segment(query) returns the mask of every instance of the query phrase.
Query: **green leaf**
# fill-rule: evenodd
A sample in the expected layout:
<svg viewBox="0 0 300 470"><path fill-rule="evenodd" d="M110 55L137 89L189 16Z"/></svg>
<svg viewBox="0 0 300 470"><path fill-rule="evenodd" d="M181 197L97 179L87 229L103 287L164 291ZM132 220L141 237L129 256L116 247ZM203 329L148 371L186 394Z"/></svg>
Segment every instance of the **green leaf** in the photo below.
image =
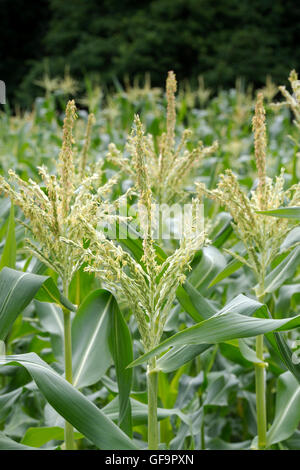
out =
<svg viewBox="0 0 300 470"><path fill-rule="evenodd" d="M211 282L209 286L210 287L212 287L221 281L228 277L239 269L243 266L242 262L235 259L234 259L230 262L229 262L227 266L220 272L217 275Z"/></svg>
<svg viewBox="0 0 300 470"><path fill-rule="evenodd" d="M220 310L216 313L219 315L230 312L248 316L255 314L263 313L267 317L266 311L266 307L255 299L248 298L247 296L241 294L233 299Z"/></svg>
<svg viewBox="0 0 300 470"><path fill-rule="evenodd" d="M280 287L276 300L275 309L275 317L280 317L285 316L285 312L289 311L291 307L295 310L300 303L300 283L293 284L286 284Z"/></svg>
<svg viewBox="0 0 300 470"><path fill-rule="evenodd" d="M64 333L64 322L63 313L60 307L54 303L40 302L36 300L34 302L36 312L43 330L49 333L54 356L62 364L64 364L64 353L63 349Z"/></svg>
<svg viewBox="0 0 300 470"><path fill-rule="evenodd" d="M185 364L211 347L211 344L200 344L198 345L189 345L174 347L156 361L156 367L163 372L170 372L178 369ZM242 314L254 312L257 307L256 301L252 301L243 295L240 295L225 307L219 313L223 313L228 309ZM191 294L191 299L194 294L199 300L200 310L205 318L209 318L217 312L216 308L212 303L203 298L201 294L193 288L193 286L189 285L189 291ZM237 344L231 347L238 351ZM252 309L249 308L252 304Z"/></svg>
<svg viewBox="0 0 300 470"><path fill-rule="evenodd" d="M186 281L183 287L187 293L192 304L200 315L200 319L207 319L209 318L217 312L217 309L210 301L203 297L201 293L188 281Z"/></svg>
<svg viewBox="0 0 300 470"><path fill-rule="evenodd" d="M78 388L91 385L97 382L105 373L111 363L111 358L109 347L110 317L112 314L114 299L111 293L103 289L99 289L92 292L83 302L80 306L72 323L73 381L73 385Z"/></svg>
<svg viewBox="0 0 300 470"><path fill-rule="evenodd" d="M265 215L283 218L300 219L300 207L283 207L274 210L256 211L257 213Z"/></svg>
<svg viewBox="0 0 300 470"><path fill-rule="evenodd" d="M0 450L37 450L36 448L25 445L18 443L5 435L3 432L0 432Z"/></svg>
<svg viewBox="0 0 300 470"><path fill-rule="evenodd" d="M16 400L18 399L22 392L22 387L0 395L0 420L4 420L9 413L13 406Z"/></svg>
<svg viewBox="0 0 300 470"><path fill-rule="evenodd" d="M6 267L2 269L0 276L0 339L5 339L12 325L18 316L30 302L33 298L37 298L46 301L50 300L61 305L61 300L67 305L69 304L60 294L58 289L51 278L30 273L21 272Z"/></svg>
<svg viewBox="0 0 300 470"><path fill-rule="evenodd" d="M12 325L18 316L35 296L47 278L44 276L40 276L33 274L20 272L6 267L2 269L0 276L0 339L5 339Z"/></svg>
<svg viewBox="0 0 300 470"><path fill-rule="evenodd" d="M289 254L287 253L286 253L289 249L293 247L300 242L300 226L296 226L292 229L291 229L285 238L280 247L280 252L279 257L280 255L284 257L286 256L283 256ZM278 258L277 256L273 262ZM280 264L279 263L275 263L278 264Z"/></svg>
<svg viewBox="0 0 300 470"><path fill-rule="evenodd" d="M248 450L250 446L251 442L250 440L248 441L244 441L236 443L230 443L223 440L217 437L212 438L208 437L206 440L206 448L209 450L228 450L232 451L239 450Z"/></svg>
<svg viewBox="0 0 300 470"><path fill-rule="evenodd" d="M229 373L225 371L220 372L211 373L209 377L209 382L206 393L207 393L203 405L206 406L228 406L228 395L231 389L236 385L237 385L238 381L234 374Z"/></svg>
<svg viewBox="0 0 300 470"><path fill-rule="evenodd" d="M132 384L132 369L126 368L133 359L133 354L132 341L130 331L126 323L114 297L113 299L113 304L110 313L111 319L110 342L111 351L115 366L119 393L119 418L118 423L121 429L132 438L132 425L131 406L129 398Z"/></svg>
<svg viewBox="0 0 300 470"><path fill-rule="evenodd" d="M62 308L66 308L72 311L76 311L76 306L71 303L59 290L51 277L46 277L44 283L41 285L41 289L37 293L35 297L38 300L42 302L54 302Z"/></svg>
<svg viewBox="0 0 300 470"><path fill-rule="evenodd" d="M202 292L206 290L211 282L219 272L223 270L226 264L226 261L224 256L218 249L213 246L204 247L202 251L202 256L200 261L194 269L188 279L189 281L194 287Z"/></svg>
<svg viewBox="0 0 300 470"><path fill-rule="evenodd" d="M283 334L281 333L276 333L275 331L274 335L278 349L281 355L281 357L287 367L297 380L300 385L300 368L299 363L294 363L292 357L293 354L289 347L284 339Z"/></svg>
<svg viewBox="0 0 300 470"><path fill-rule="evenodd" d="M211 347L211 344L201 344L197 345L189 345L174 347L157 360L157 368L165 372L170 372L176 370L183 365L204 352ZM225 306L218 314L226 313L228 311L235 312L244 315L251 315L258 309L259 305L255 300L250 299L243 295L239 295ZM193 286L189 285L189 292L191 293L191 297L195 294L195 299L199 300L200 310L203 316L207 319L216 314L217 311L215 306L202 297L202 296ZM231 346L234 350L235 355L238 351L238 344L232 346L228 344L227 346ZM254 359L255 354L253 351L252 359Z"/></svg>
<svg viewBox="0 0 300 470"><path fill-rule="evenodd" d="M137 449L134 443L108 418L86 397L51 368L34 353L20 355L10 356L0 359L0 364L5 365L19 365L25 367L30 374L47 401L61 416L70 423L80 432L84 435L100 449L118 450L125 449Z"/></svg>
<svg viewBox="0 0 300 470"><path fill-rule="evenodd" d="M292 252L288 254L281 263L277 265L275 269L274 269L266 276L264 286L264 293L272 293L278 288L288 279L292 277L299 265L300 257L300 247L296 247Z"/></svg>
<svg viewBox="0 0 300 470"><path fill-rule="evenodd" d="M234 339L251 337L273 331L287 330L300 326L300 315L293 318L289 318L278 320L259 318L254 318L247 316L245 307L243 314L236 313L223 309L223 313L219 314L191 327L184 330L167 339L151 351L145 354L133 362L130 366L132 367L140 364L161 353L170 347L186 345L216 343L223 342ZM257 302L256 314L262 314L266 317L267 313L265 306ZM250 303L250 310L253 310L253 300Z"/></svg>
<svg viewBox="0 0 300 470"><path fill-rule="evenodd" d="M178 300L185 311L185 312L189 314L194 321L198 322L202 320L202 318L186 290L184 286L180 285L177 289L176 291L176 295ZM185 287L186 285L188 281L186 281L185 283Z"/></svg>
<svg viewBox="0 0 300 470"><path fill-rule="evenodd" d="M277 385L275 416L273 423L267 434L267 446L286 440L292 435L297 428L300 420L300 384L290 372L286 372L279 377Z"/></svg>
<svg viewBox="0 0 300 470"><path fill-rule="evenodd" d="M264 362L258 358L255 351L251 349L243 339L239 339L238 342L241 353L246 360L255 364L259 363L264 364Z"/></svg>
<svg viewBox="0 0 300 470"><path fill-rule="evenodd" d="M230 216L229 219L222 228L215 236L212 243L216 248L219 248L224 245L224 244L229 237L233 231L232 223L232 219Z"/></svg>
<svg viewBox="0 0 300 470"><path fill-rule="evenodd" d="M93 290L93 286L95 277L94 273L84 271L86 264L83 264L75 273L71 281L69 288L68 294L68 298L77 305L80 305L88 294Z"/></svg>
<svg viewBox="0 0 300 470"><path fill-rule="evenodd" d="M27 429L25 434L21 441L21 444L37 448L42 446L51 440L55 440L64 441L65 437L64 436L64 428L57 426L52 427L31 427ZM83 437L83 435L75 431L74 436L75 439L79 439Z"/></svg>
<svg viewBox="0 0 300 470"><path fill-rule="evenodd" d="M182 366L204 352L211 347L211 344L202 344L198 345L194 345L174 347L169 351L157 360L156 364L156 368L166 373L171 372L177 370Z"/></svg>
<svg viewBox="0 0 300 470"><path fill-rule="evenodd" d="M129 249L137 261L140 261L143 255L143 249L141 240L140 235L135 229L133 229L132 225L123 222L121 223L116 223L116 228L118 235L118 241L124 246Z"/></svg>
<svg viewBox="0 0 300 470"><path fill-rule="evenodd" d="M296 430L290 438L285 441L284 440L284 444L288 449L289 450L300 450L300 431L298 430Z"/></svg>
<svg viewBox="0 0 300 470"><path fill-rule="evenodd" d="M15 268L16 262L16 252L17 248L16 247L15 226L14 211L14 207L11 203L10 213L8 221L8 226L6 239L5 243L0 262L0 271L4 267Z"/></svg>
<svg viewBox="0 0 300 470"><path fill-rule="evenodd" d="M148 420L148 407L147 405L136 400L131 398L130 401L132 410L133 424L134 426L143 424L147 424ZM189 417L184 414L180 409L176 408L170 409L166 409L158 407L157 412L158 421L169 417L173 415L177 416L185 422L189 422ZM103 413L107 416L113 421L117 421L119 415L118 396L102 409Z"/></svg>

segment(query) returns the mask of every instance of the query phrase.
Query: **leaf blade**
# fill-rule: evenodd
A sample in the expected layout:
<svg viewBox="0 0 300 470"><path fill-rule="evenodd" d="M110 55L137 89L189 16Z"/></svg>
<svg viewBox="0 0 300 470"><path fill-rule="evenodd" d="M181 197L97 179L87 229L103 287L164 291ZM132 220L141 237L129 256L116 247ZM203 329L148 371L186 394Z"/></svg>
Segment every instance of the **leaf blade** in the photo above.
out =
<svg viewBox="0 0 300 470"><path fill-rule="evenodd" d="M34 353L3 357L0 359L0 364L5 365L20 365L26 368L36 383L39 389L49 403L63 418L69 422L80 432L93 442L98 448L110 450L133 449L137 449L136 445L100 410L88 399L80 392L51 368Z"/></svg>

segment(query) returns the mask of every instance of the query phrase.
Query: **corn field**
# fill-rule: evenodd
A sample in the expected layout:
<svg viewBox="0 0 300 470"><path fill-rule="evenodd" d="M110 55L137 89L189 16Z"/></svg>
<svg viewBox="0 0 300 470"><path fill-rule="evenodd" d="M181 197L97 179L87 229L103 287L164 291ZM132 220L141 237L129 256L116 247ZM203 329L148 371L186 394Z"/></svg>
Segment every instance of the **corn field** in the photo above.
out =
<svg viewBox="0 0 300 470"><path fill-rule="evenodd" d="M173 71L168 73L165 90L152 87L148 77L142 85L137 82L106 92L96 83L87 79L85 95L76 98L77 84L68 74L62 81L45 76L38 84L43 91L30 112L12 111L8 105L0 109L0 238L1 242L0 273L0 424L0 449L93 450L241 450L300 450L300 305L300 185L299 180L300 82L295 71L290 72L290 88L275 85L269 77L264 88L256 92L237 81L236 88L213 95L200 76L197 90L178 82Z"/></svg>

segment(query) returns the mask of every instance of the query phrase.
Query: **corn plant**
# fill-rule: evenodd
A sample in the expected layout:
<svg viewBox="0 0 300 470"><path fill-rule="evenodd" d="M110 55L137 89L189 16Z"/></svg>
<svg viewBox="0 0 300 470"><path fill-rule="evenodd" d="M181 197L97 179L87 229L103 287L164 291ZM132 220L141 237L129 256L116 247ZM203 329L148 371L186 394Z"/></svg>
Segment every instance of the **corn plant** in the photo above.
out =
<svg viewBox="0 0 300 470"><path fill-rule="evenodd" d="M254 271L258 283L256 287L256 295L258 300L263 302L266 291L265 283L268 269L273 259L278 256L280 247L284 239L292 228L286 219L274 219L270 221L263 215L255 212L279 208L285 199L289 199L288 206L300 205L300 184L295 185L287 191L283 190L284 181L283 174L276 178L275 184L267 180L266 171L266 142L265 111L263 105L263 96L261 92L258 97L253 120L255 155L258 174L257 188L251 194L251 200L246 196L241 189L234 175L229 169L216 190L208 191L200 185L198 186L200 194L205 194L226 205L234 220L234 229L246 248L247 256L242 257L234 252L230 252L234 257ZM256 369L257 419L258 427L258 444L260 448L264 448L266 444L266 415L264 375L263 336L259 335L256 341L256 353L261 362L257 363Z"/></svg>
<svg viewBox="0 0 300 470"><path fill-rule="evenodd" d="M101 177L101 168L94 168L94 172L90 175L86 174L87 158L91 126L93 116L88 119L86 138L80 161L78 174L75 170L73 159L73 140L72 131L76 113L74 100L69 102L67 106L63 129L62 147L57 165L58 175L50 175L45 167L38 168L44 184L43 188L30 179L28 182L23 180L12 171L9 172L11 179L19 187L19 192L1 176L1 188L10 199L21 208L26 218L31 222L26 226L34 241L28 238L25 242L30 253L58 274L61 280L63 295L68 298L70 282L84 260L79 252L75 250L73 246L67 246L61 241L62 237L74 237L78 229L76 222L80 213L84 207L87 196L94 188L97 192L96 198L102 202L102 198L116 180L113 180L105 186L99 188ZM72 353L71 330L71 311L63 306L64 328L65 377L68 382L72 383ZM73 427L66 423L65 441L67 449L74 449ZM106 206L104 201L102 214L105 218ZM38 245L33 242L38 241Z"/></svg>

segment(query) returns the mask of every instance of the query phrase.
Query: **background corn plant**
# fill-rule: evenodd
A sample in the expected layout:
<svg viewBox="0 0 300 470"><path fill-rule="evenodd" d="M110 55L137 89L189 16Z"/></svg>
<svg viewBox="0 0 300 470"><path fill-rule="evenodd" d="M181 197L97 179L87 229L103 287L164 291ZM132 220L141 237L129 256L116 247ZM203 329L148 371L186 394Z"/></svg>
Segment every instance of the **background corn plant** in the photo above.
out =
<svg viewBox="0 0 300 470"><path fill-rule="evenodd" d="M257 445L254 365L260 362L254 351L255 335L265 333L264 361L268 363L266 388L267 406L267 448L299 449L300 394L296 347L299 334L299 253L300 229L297 225L298 212L293 212L295 227L283 242L279 254L272 261L265 282L265 306L254 299L255 279L250 269L231 256L226 248L244 257L244 249L232 230L230 215L211 201L205 201L206 223L212 243L196 253L186 282L177 289L175 302L165 327L162 342L156 350L158 375L158 415L161 448L178 449L248 449ZM9 360L2 356L0 408L1 431L0 448L64 448L64 419L72 424L77 449L146 449L148 416L145 361L137 327L126 299L114 297L97 278L80 267L71 281L67 298L63 295L59 277L53 270L24 252L25 227L19 221L25 222L22 213L11 205L8 199L1 198L1 209L0 338ZM255 102L251 90L244 90L240 81L234 89L210 99L204 84L200 80L198 90L178 89L176 137L187 127L193 131L190 143L191 150L200 138L207 147L218 139L219 147L194 170L186 184L186 190L192 194L195 182L204 183L213 190L221 172L232 168L247 193L255 184L256 172L251 125ZM130 86L105 96L99 88L87 80L86 98L79 104L78 118L74 127L75 154L80 155L85 145L85 132L89 111L96 116L90 138L89 161L103 160L102 185L118 170L106 157L111 141L122 150L137 112L147 131L157 139L166 128L165 114L166 98L162 90L144 86ZM1 174L6 176L8 169L13 168L22 179L38 179L37 166L44 164L52 170L60 152L64 109L67 97L74 91L45 79L46 94L36 101L31 113L15 114L7 106L0 116L0 138ZM287 187L299 181L297 132L287 108L274 110L269 105L278 91L269 81L264 90L266 100L268 141L268 175L274 177L285 167L285 183ZM63 312L66 307L71 312L72 330L73 386L64 379ZM136 261L140 261L142 254L142 240L133 237L120 241ZM131 186L130 178L124 174L112 191L111 199L115 200ZM166 246L155 246L157 258L161 264L177 245L172 241ZM136 367L126 368L134 359Z"/></svg>

